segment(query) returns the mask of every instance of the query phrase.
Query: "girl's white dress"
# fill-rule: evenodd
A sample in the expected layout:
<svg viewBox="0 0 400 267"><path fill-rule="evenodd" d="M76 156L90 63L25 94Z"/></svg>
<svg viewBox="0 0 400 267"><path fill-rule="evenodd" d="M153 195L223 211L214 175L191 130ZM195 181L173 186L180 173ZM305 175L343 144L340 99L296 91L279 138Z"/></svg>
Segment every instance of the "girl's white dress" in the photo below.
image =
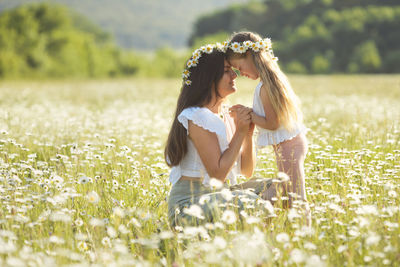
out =
<svg viewBox="0 0 400 267"><path fill-rule="evenodd" d="M289 140L301 133L306 133L306 128L303 124L299 123L295 125L292 131L288 131L282 126L276 130L270 130L262 128L257 126L258 134L256 143L258 147L262 147L270 145L275 145L287 140ZM260 90L262 86L262 81L257 86L255 90L253 102L253 112L262 117L267 117L264 110L260 95Z"/></svg>

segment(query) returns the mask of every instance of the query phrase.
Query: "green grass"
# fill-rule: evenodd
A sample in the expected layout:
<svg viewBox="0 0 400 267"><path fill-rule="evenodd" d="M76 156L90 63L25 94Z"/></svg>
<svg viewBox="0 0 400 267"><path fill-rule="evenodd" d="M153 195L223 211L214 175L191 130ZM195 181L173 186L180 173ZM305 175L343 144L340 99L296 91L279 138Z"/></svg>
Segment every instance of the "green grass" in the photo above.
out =
<svg viewBox="0 0 400 267"><path fill-rule="evenodd" d="M226 266L284 266L288 265L311 266L394 266L399 265L400 235L399 225L400 117L400 75L363 75L359 76L290 76L291 81L302 102L308 134L309 150L305 165L307 179L306 187L313 216L312 228L306 230L299 219L292 218L293 213L276 208L274 217L267 222L264 211L249 209L247 213L255 222L249 219L229 225L223 221L194 228L186 228L181 232L171 232L167 221L168 169L163 160L163 150L179 91L180 80L149 79L87 81L16 82L8 81L0 84L0 265L23 265L36 266L46 264L69 265L80 264L161 266L175 264L191 266L219 264ZM270 177L276 175L275 159L271 149L259 151L255 176ZM230 97L229 103L251 105L255 82L239 78L238 92ZM95 191L99 198L97 203L88 202L88 193Z"/></svg>

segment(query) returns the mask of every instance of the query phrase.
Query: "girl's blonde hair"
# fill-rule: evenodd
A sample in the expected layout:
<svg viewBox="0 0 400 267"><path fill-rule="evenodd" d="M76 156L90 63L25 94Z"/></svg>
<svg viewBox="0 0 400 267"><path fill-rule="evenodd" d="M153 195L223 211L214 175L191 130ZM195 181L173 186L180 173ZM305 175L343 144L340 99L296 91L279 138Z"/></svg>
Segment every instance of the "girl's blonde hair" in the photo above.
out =
<svg viewBox="0 0 400 267"><path fill-rule="evenodd" d="M290 131L294 128L296 123L300 123L302 120L302 113L300 107L300 102L293 90L286 75L281 71L278 65L269 52L262 50L256 52L250 49L245 53L236 53L231 49L227 49L226 56L228 61L234 58L243 58L247 56L247 53L251 53L253 61L258 72L264 87L274 110L277 115L280 126L281 125ZM230 42L230 44L236 42L242 43L246 41L258 42L263 39L259 35L251 32L240 32L232 35Z"/></svg>

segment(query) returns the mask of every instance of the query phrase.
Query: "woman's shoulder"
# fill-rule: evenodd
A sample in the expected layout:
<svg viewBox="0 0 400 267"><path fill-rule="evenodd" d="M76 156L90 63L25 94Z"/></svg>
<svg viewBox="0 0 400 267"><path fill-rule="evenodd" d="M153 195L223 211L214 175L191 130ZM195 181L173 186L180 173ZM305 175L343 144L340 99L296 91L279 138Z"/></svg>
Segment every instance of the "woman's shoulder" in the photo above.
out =
<svg viewBox="0 0 400 267"><path fill-rule="evenodd" d="M181 112L178 117L179 122L188 130L189 121L205 129L218 135L225 135L226 132L224 123L220 120L218 116L213 113L208 109L203 107L188 107Z"/></svg>

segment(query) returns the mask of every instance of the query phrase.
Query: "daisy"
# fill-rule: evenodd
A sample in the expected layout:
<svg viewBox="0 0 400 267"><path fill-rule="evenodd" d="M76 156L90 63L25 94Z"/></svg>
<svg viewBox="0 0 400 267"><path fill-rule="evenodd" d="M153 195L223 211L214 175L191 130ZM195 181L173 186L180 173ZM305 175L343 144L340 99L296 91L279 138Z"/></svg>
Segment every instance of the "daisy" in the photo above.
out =
<svg viewBox="0 0 400 267"><path fill-rule="evenodd" d="M187 67L190 68L193 66L193 60L189 60L187 63Z"/></svg>
<svg viewBox="0 0 400 267"><path fill-rule="evenodd" d="M245 53L247 49L246 47L242 46L240 46L238 50L239 53Z"/></svg>
<svg viewBox="0 0 400 267"><path fill-rule="evenodd" d="M221 218L223 222L225 222L227 224L232 224L236 222L236 217L235 213L231 210L225 210L223 214L222 213L222 218Z"/></svg>
<svg viewBox="0 0 400 267"><path fill-rule="evenodd" d="M238 42L235 42L231 44L231 49L235 51L235 52L239 49L240 45Z"/></svg>
<svg viewBox="0 0 400 267"><path fill-rule="evenodd" d="M185 69L182 74L183 79L184 78L188 78L190 74L190 71L186 69Z"/></svg>
<svg viewBox="0 0 400 267"><path fill-rule="evenodd" d="M213 51L213 47L211 45L207 45L205 49L205 51L208 55L209 54Z"/></svg>
<svg viewBox="0 0 400 267"><path fill-rule="evenodd" d="M243 43L246 48L249 48L250 47L252 42L250 41L246 41Z"/></svg>
<svg viewBox="0 0 400 267"><path fill-rule="evenodd" d="M197 49L193 52L192 57L193 59L197 59L200 58L201 54L201 50Z"/></svg>
<svg viewBox="0 0 400 267"><path fill-rule="evenodd" d="M94 191L92 191L87 194L87 198L89 202L95 204L99 202L100 198L98 194Z"/></svg>
<svg viewBox="0 0 400 267"><path fill-rule="evenodd" d="M200 219L204 219L206 217L204 217L202 209L197 205L193 204L195 205L192 205L188 208L184 208L183 211L184 213L189 215Z"/></svg>

